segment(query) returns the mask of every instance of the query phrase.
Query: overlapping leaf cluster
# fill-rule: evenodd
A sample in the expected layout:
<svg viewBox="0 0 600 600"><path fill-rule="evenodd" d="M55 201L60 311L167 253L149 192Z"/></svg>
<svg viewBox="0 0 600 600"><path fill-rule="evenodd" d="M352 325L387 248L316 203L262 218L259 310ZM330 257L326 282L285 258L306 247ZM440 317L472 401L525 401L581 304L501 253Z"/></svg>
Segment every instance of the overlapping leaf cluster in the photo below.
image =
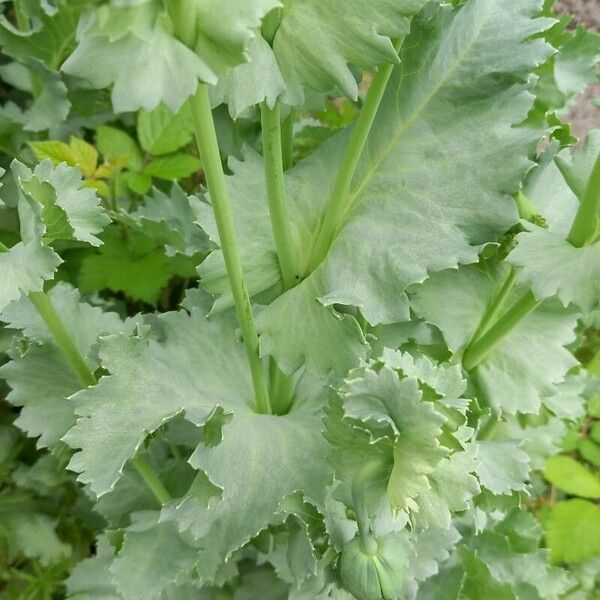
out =
<svg viewBox="0 0 600 600"><path fill-rule="evenodd" d="M40 2L19 0L7 8L0 24L1 76L8 91L0 109L0 147L6 172L0 192L0 307L5 395L0 424L0 532L0 592L13 597L130 600L240 599L347 600L453 599L576 600L598 596L596 531L600 522L594 366L581 356L581 340L596 330L600 291L600 132L594 130L579 149L560 116L596 75L600 38L582 29L571 33L541 0L470 0L448 4L418 0L331 1L311 0ZM280 176L275 182L267 141L271 115L284 124ZM274 215L273 195L285 196L284 226ZM233 230L228 225L222 198L230 201ZM261 381L267 389L266 411L258 399ZM561 442L568 430L579 436L572 446ZM219 148L206 149L214 125ZM289 244L291 259L282 256L282 239ZM564 495L548 491L541 474Z"/></svg>

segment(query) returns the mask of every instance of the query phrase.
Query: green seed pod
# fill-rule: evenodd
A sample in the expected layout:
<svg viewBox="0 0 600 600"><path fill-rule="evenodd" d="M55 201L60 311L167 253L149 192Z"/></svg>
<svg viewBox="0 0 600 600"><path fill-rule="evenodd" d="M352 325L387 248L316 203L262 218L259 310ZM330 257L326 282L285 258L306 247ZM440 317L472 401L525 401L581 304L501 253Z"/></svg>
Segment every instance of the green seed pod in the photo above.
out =
<svg viewBox="0 0 600 600"><path fill-rule="evenodd" d="M397 600L401 599L401 594L407 562L407 553L403 540L398 536L389 535L378 540L372 536L366 545L358 536L344 546L341 556L340 565L341 576L344 587L359 600Z"/></svg>

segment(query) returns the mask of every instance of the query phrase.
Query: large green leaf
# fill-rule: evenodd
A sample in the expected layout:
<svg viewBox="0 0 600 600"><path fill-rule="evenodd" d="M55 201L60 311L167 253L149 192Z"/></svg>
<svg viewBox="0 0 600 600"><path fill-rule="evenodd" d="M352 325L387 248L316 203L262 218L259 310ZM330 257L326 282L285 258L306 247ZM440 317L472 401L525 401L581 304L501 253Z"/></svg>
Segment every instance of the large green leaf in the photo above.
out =
<svg viewBox="0 0 600 600"><path fill-rule="evenodd" d="M325 388L323 383L307 380L298 384L294 407L288 415L280 417L256 414L251 408L253 396L244 347L236 338L234 324L228 315L206 321L198 309L192 309L191 316L184 312L163 314L156 323L160 341L118 335L104 338L99 346L102 364L110 373L95 386L72 397L80 420L63 438L74 448L79 448L69 464L99 497L108 493L119 479L124 466L135 454L147 436L178 414L184 414L187 420L203 428L203 440L191 458L191 464L201 471L188 496L165 507L164 519L174 519L197 538L203 550L202 574L210 578L222 560L269 524L284 497L298 490L304 491L306 497L322 505L330 471L325 457L325 443L321 435L320 405Z"/></svg>
<svg viewBox="0 0 600 600"><path fill-rule="evenodd" d="M195 91L199 81L216 84L218 75L245 61L245 49L264 15L278 4L278 0L193 0L189 7L189 18L195 21L196 48L190 49L172 35L173 26L160 0L144 0L138 3L124 5L114 2L100 6L79 33L79 45L63 65L63 71L81 77L97 88L113 86L112 97L114 109L118 112L133 111L143 108L150 112L162 103L175 113Z"/></svg>
<svg viewBox="0 0 600 600"><path fill-rule="evenodd" d="M508 194L514 193L530 165L527 155L536 139L535 131L513 126L526 117L532 101L524 82L527 72L550 53L543 41L528 38L550 25L548 19L531 19L539 6L538 0L498 3L488 0L474 0L458 10L433 8L417 22L414 35L409 35L375 123L353 185L352 208L319 272L324 287L317 289L310 277L291 293L304 297L312 313L324 309L317 304L355 304L372 325L408 319L408 302L403 291L410 284L424 280L432 272L474 261L482 244L496 239L517 220L515 204ZM280 277L274 258L274 249L265 212L264 185L259 183L263 170L258 160L250 159L248 165L238 166L230 184L234 213L244 226L238 232L249 289L254 296L272 286ZM343 132L287 173L287 197L301 264L308 264L312 237L324 204L330 195L348 135ZM219 252L207 264L209 291L222 294L225 275L224 263ZM258 329L269 328L280 320L285 296L263 311ZM295 363L294 357L285 355L294 348L280 344L274 354L279 362ZM212 227L209 219L201 216L200 223ZM224 306L229 304L229 292L225 292ZM378 240L376 245L356 240ZM286 312L300 320L300 313ZM254 187L249 195L247 181Z"/></svg>
<svg viewBox="0 0 600 600"><path fill-rule="evenodd" d="M485 398L495 410L510 413L537 413L544 399L553 397L557 394L556 384L563 382L569 370L578 363L564 347L574 339L574 330L577 320L577 314L566 310L551 301L544 304L518 324L488 355L477 368L476 381ZM489 303L506 278L506 271L493 268L463 267L457 271L451 270L436 274L420 286L415 286L411 294L411 305L420 316L440 329L450 350L454 353L460 352L470 340L477 328ZM521 289L515 292L515 300L525 291Z"/></svg>
<svg viewBox="0 0 600 600"><path fill-rule="evenodd" d="M132 518L133 522L126 530L123 545L109 569L116 589L126 600L158 600L165 589L176 580L183 583L183 577L189 576L197 560L197 550L179 534L176 527L171 523L158 523L158 513L146 512L148 513L133 513Z"/></svg>
<svg viewBox="0 0 600 600"><path fill-rule="evenodd" d="M357 78L350 65L366 70L388 63L398 63L398 56L392 42L406 36L410 29L410 19L423 8L426 0L375 0L366 4L358 0L347 1L342 12L334 1L291 0L271 12L263 26L263 32L270 44L262 37L255 38L248 46L248 62L237 66L219 80L213 99L216 104L226 102L233 117L237 117L250 107L264 101L272 107L278 98L291 105L303 104L306 91L328 92L336 88L355 100L358 96ZM365 22L371 23L371 27L365 27Z"/></svg>
<svg viewBox="0 0 600 600"><path fill-rule="evenodd" d="M600 244L597 240L591 245L580 248L575 247L566 240L565 230L569 230L574 217L571 207L573 203L573 195L582 200L595 162L600 155L600 131L594 130L588 136L585 146L571 155L567 149L556 156L556 163L564 178L559 187L554 188L552 204L563 208L560 223L550 222L548 229L530 225L531 231L517 235L518 245L508 258L511 263L520 268L519 279L530 285L536 297L543 299L557 295L565 306L573 302L586 311L592 310L600 300ZM558 174L556 169L543 164L536 178L536 185L547 188L554 184ZM542 197L538 207L544 217L548 200ZM596 218L597 233L600 233L600 213ZM544 177L549 179L548 183L539 182Z"/></svg>

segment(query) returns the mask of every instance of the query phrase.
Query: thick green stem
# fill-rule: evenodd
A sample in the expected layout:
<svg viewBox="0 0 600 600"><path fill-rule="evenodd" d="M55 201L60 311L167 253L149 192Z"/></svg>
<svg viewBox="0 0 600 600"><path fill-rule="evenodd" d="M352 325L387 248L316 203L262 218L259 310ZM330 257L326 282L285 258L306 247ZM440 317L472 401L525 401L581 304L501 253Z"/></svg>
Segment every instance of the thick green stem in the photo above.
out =
<svg viewBox="0 0 600 600"><path fill-rule="evenodd" d="M254 389L257 412L271 414L271 409L267 385L259 350L259 342L254 321L250 299L244 277L239 250L236 239L234 222L213 119L208 91L205 84L200 84L197 93L191 98L191 104L197 142L215 215L221 247L248 357Z"/></svg>
<svg viewBox="0 0 600 600"><path fill-rule="evenodd" d="M59 315L52 304L47 294L43 292L30 292L28 297L44 321L52 336L57 347L84 387L95 385L98 381L95 375L87 366L83 357L77 348ZM165 502L170 499L168 493L151 468L142 457L137 457L132 460L138 470L143 469L145 474L144 479L158 499L157 491L161 488L166 496ZM0 252L9 252L9 248L0 242Z"/></svg>
<svg viewBox="0 0 600 600"><path fill-rule="evenodd" d="M73 341L62 320L56 311L49 298L44 292L31 292L28 297L35 307L51 333L58 348L72 369L77 375L83 385L88 386L95 385L97 381L95 376L86 364L84 359Z"/></svg>
<svg viewBox="0 0 600 600"><path fill-rule="evenodd" d="M574 247L582 247L593 242L598 228L598 222L600 215L600 155L596 161L586 188L573 224L567 239Z"/></svg>
<svg viewBox="0 0 600 600"><path fill-rule="evenodd" d="M317 232L316 240L312 248L308 264L308 273L312 272L325 258L339 228L342 224L345 216L351 207L351 188L353 179L382 99L393 70L394 64L388 64L380 67L373 80L360 114L355 124L338 172L334 187L319 228Z"/></svg>
<svg viewBox="0 0 600 600"><path fill-rule="evenodd" d="M169 493L149 464L144 458L139 455L132 459L132 463L138 473L160 504L162 506L169 502L172 499Z"/></svg>
<svg viewBox="0 0 600 600"><path fill-rule="evenodd" d="M488 306L474 335L473 336L469 345L473 345L489 328L497 319L504 307L513 289L516 278L517 272L515 268L512 267L503 285Z"/></svg>
<svg viewBox="0 0 600 600"><path fill-rule="evenodd" d="M282 140L283 168L285 172L293 166L294 144L294 112L291 108L288 116L283 120L282 129Z"/></svg>
<svg viewBox="0 0 600 600"><path fill-rule="evenodd" d="M284 290L288 290L295 286L299 278L298 256L293 240L286 198L282 149L282 134L281 127L280 106L278 102L272 110L264 102L261 107L262 140L268 203L273 235L283 282Z"/></svg>
<svg viewBox="0 0 600 600"><path fill-rule="evenodd" d="M162 0L165 6L173 24L174 32L175 36L184 44L190 48L194 49L197 37L197 24L195 10L195 3L188 0Z"/></svg>
<svg viewBox="0 0 600 600"><path fill-rule="evenodd" d="M501 340L523 319L537 308L542 301L537 300L531 291L524 294L488 331L472 344L465 352L463 358L463 366L468 371L476 368Z"/></svg>

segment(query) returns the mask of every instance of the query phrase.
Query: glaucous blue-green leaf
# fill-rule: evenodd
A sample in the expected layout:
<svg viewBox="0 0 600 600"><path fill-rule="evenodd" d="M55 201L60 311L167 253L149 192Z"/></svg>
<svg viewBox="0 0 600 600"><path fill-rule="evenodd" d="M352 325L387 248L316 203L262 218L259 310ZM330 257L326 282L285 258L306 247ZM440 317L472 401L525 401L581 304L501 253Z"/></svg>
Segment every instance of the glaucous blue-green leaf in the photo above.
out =
<svg viewBox="0 0 600 600"><path fill-rule="evenodd" d="M553 396L556 391L555 385L564 381L568 371L578 363L565 346L573 340L577 314L548 301L520 322L484 359L476 369L476 381L483 396L496 411L510 413L538 413L543 398ZM417 314L440 329L450 350L455 354L461 351L472 337L492 297L500 288L506 277L506 271L493 268L487 270L477 267L464 267L458 270L448 270L435 275L423 284L411 289L411 305ZM525 292L521 290L516 290L513 302Z"/></svg>
<svg viewBox="0 0 600 600"><path fill-rule="evenodd" d="M448 7L433 9L414 23L417 32L408 36L401 54L402 61L393 74L353 183L352 206L326 259L319 269L322 288L317 288L310 277L292 292L303 297L313 313L322 309L315 299L326 305L341 304L357 306L372 325L408 319L408 302L403 291L408 285L426 279L430 273L476 260L480 245L496 239L517 220L514 202L510 197L531 165L527 157L537 136L530 129L513 127L525 118L533 100L525 86L526 73L549 55L550 49L541 41L528 38L549 26L548 19L531 19L539 6L538 1L498 3L487 0L475 0L456 11ZM287 173L287 199L302 268L309 263L312 237L321 211L330 194L348 136L343 132ZM268 206L259 182L250 194L245 186L251 167L257 170L251 181L261 182L263 170L258 159L241 168L229 184L235 213L252 237L238 231L249 289L254 296L274 285L279 278L266 210L256 211L256 205ZM263 311L258 322L263 344L274 346L269 333L285 314L299 320L302 314L281 310L285 302L285 295ZM209 291L228 294L212 284L224 280L224 266L220 252L207 263ZM281 363L295 362L293 345L278 344L273 356ZM314 344L314 363L319 362L318 348ZM356 240L377 240L378 244L360 243ZM271 269L267 271L266 257L270 257ZM260 191L262 199L250 200ZM314 288L300 292L306 285Z"/></svg>
<svg viewBox="0 0 600 600"><path fill-rule="evenodd" d="M520 448L520 442L486 440L476 442L475 447L476 456L475 463L475 471L482 486L486 488L495 494L510 494L513 490L526 490L530 470L529 458L526 452Z"/></svg>
<svg viewBox="0 0 600 600"><path fill-rule="evenodd" d="M277 0L226 0L192 1L187 8L187 18L195 22L194 47L188 47L173 35L173 24L160 0L145 0L140 2L125 5L114 2L101 6L85 20L79 30L77 47L62 67L65 72L81 77L97 88L112 87L113 106L116 112L136 111L141 108L151 111L162 103L174 112L178 111L184 103L195 91L199 81L215 84L220 74L245 61L245 50L263 16L272 8L279 4Z"/></svg>
<svg viewBox="0 0 600 600"><path fill-rule="evenodd" d="M0 253L0 279L4 282L0 289L0 312L12 302L19 299L22 294L26 294L32 291L42 291L44 282L51 279L62 260L53 250L42 243L47 229L42 217L42 206L30 198L20 197L18 201L21 241L10 248L3 247Z"/></svg>
<svg viewBox="0 0 600 600"><path fill-rule="evenodd" d="M158 523L158 513L149 511L132 514L132 524L126 529L122 547L109 568L113 582L118 592L127 600L158 600L165 589L175 581L182 583L191 579L191 572L198 558L198 551L189 540L185 539L173 523Z"/></svg>
<svg viewBox="0 0 600 600"><path fill-rule="evenodd" d="M97 236L110 221L101 205L100 200L93 189L84 186L80 169L76 167L70 167L63 163L55 165L49 159L41 162L32 170L17 160L13 161L11 168L21 193L26 195L41 207L41 215L46 225L45 241L74 239L85 242L98 247L102 242Z"/></svg>
<svg viewBox="0 0 600 600"><path fill-rule="evenodd" d="M340 378L353 367L357 366L360 359L366 356L368 349L362 330L353 316L337 312L333 307L323 306L319 300L324 290L321 271L317 271L308 277L303 283L275 300L270 306L259 313L256 320L260 335L260 349L263 354L276 356L279 367L286 373L293 373L305 364L312 371L324 376L332 374ZM280 327L283 322L289 324L284 328Z"/></svg>
<svg viewBox="0 0 600 600"><path fill-rule="evenodd" d="M562 199L564 227L553 228L551 222L547 229L528 224L529 231L516 236L518 244L507 260L520 269L519 280L530 285L536 297L540 299L548 298L556 295L565 306L574 303L586 311L592 310L600 300L600 244L597 238L591 245L578 248L567 241L564 230L571 227L567 216L574 217L570 208L573 203L572 194L582 201L594 164L600 156L600 130L594 130L588 136L585 146L571 155L567 149L556 156L557 166L564 178L564 182L559 189L564 192L562 198L554 192L555 197ZM543 166L538 178L546 177L557 178L556 170ZM600 233L600 214L596 216L598 233ZM539 206L540 213L544 216L544 203Z"/></svg>
<svg viewBox="0 0 600 600"><path fill-rule="evenodd" d="M14 348L12 361L6 363L0 369L0 375L12 389L6 397L10 403L21 408L15 424L31 437L38 438L38 447L54 446L75 422L73 404L68 398L82 388L82 384L54 343L50 332L31 302L23 297L19 302L9 305L2 313L2 319L11 329L21 329L30 342L26 346ZM99 336L132 330L134 322L123 323L116 313L105 312L82 301L78 291L60 282L48 294L52 304L64 323L68 323L72 340L92 372L99 366L95 352Z"/></svg>
<svg viewBox="0 0 600 600"><path fill-rule="evenodd" d="M282 506L284 498L297 491L302 491L307 501L319 507L323 507L326 488L331 481L331 469L326 459L327 447L321 433L320 407L327 390L322 383L301 379L296 389L295 404L290 413L281 417L259 415L243 405L233 410L233 414L217 417L222 423L218 441L200 444L190 458L190 464L205 473L210 481L213 497L205 501L206 487L192 486L189 495L163 508L163 520L173 520L199 540L203 558L199 571L201 576L210 580L220 563L272 522L281 522L281 516L277 514Z"/></svg>
<svg viewBox="0 0 600 600"><path fill-rule="evenodd" d="M216 87L213 97L215 104L226 102L234 119L247 109L264 101L272 108L278 98L290 106L304 103L306 91L328 92L337 88L354 100L358 97L358 83L356 73L351 67L368 70L387 63L398 63L398 55L392 40L402 39L410 31L410 19L425 6L425 0L376 0L366 4L357 0L345 3L343 12L335 2L327 2L291 0L271 12L263 24L263 37L257 36L248 46L248 61L236 67L222 77ZM371 23L371 27L364 27L365 22Z"/></svg>
<svg viewBox="0 0 600 600"><path fill-rule="evenodd" d="M453 554L437 575L428 580L418 589L417 600L475 600L480 598L522 600L563 599L565 593L573 587L574 581L563 569L549 566L547 562L547 551L538 548L541 530L533 515L518 509L504 514L498 513L483 526L478 528L466 526L462 528L463 539ZM473 518L470 514L465 521L465 526Z"/></svg>
<svg viewBox="0 0 600 600"><path fill-rule="evenodd" d="M433 382L433 367L422 379L407 371L415 365L409 360L405 361L409 368L398 373L397 360L390 363L374 363L372 368L360 368L352 371L341 389L341 404L334 403L328 408L326 437L332 446L331 454L337 477L343 484L340 494L348 501L348 489L354 479L366 464L372 463L375 467L369 491L371 510L377 509L383 496L394 511L402 510L410 514L414 524L423 527L433 525L450 526L451 512L468 509L471 498L480 491L474 475L475 465L471 452L453 451L441 442L446 419L443 411L436 410L436 403L444 400L429 401L422 396ZM455 438L452 450L461 445Z"/></svg>
<svg viewBox="0 0 600 600"><path fill-rule="evenodd" d="M38 132L49 130L56 127L67 119L71 108L71 103L68 98L68 90L59 73L50 69L40 61L31 58L26 64L32 78L36 80L41 89L26 110L22 112L20 119L25 131Z"/></svg>
<svg viewBox="0 0 600 600"><path fill-rule="evenodd" d="M204 440L192 454L191 464L202 472L186 497L165 507L164 520L175 520L196 537L203 551L202 575L211 578L224 559L268 525L284 497L300 489L309 500L322 504L331 469L325 459L325 442L321 435L320 406L327 389L322 382L298 384L294 407L290 413L280 417L256 414L251 407L253 396L244 349L236 337L236 328L229 315L206 320L197 309L192 309L191 316L184 312L168 313L157 320L157 340L120 335L105 337L99 346L102 363L110 374L102 378L97 386L76 394L73 399L79 420L63 439L78 449L69 466L99 497L110 491L121 476L124 465L136 454L147 435L180 413L194 425L203 426Z"/></svg>
<svg viewBox="0 0 600 600"><path fill-rule="evenodd" d="M72 550L71 546L60 539L56 530L57 519L43 513L37 508L35 498L21 491L13 494L5 494L0 497L0 515L2 522L0 529L0 536L7 545L9 556L14 559L23 555L30 558L38 558L43 565L48 565L70 557Z"/></svg>

